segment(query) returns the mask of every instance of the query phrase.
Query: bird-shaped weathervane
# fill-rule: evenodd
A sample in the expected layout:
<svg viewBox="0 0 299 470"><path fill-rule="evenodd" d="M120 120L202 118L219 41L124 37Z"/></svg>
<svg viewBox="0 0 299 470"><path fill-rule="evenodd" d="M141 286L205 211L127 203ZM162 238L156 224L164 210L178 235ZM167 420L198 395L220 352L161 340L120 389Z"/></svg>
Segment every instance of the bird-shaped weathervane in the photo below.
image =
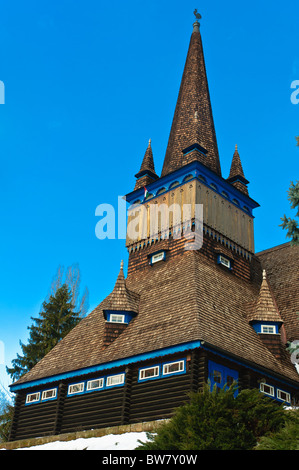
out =
<svg viewBox="0 0 299 470"><path fill-rule="evenodd" d="M202 18L201 14L199 13L198 12L196 8L194 11L194 14L197 20Z"/></svg>

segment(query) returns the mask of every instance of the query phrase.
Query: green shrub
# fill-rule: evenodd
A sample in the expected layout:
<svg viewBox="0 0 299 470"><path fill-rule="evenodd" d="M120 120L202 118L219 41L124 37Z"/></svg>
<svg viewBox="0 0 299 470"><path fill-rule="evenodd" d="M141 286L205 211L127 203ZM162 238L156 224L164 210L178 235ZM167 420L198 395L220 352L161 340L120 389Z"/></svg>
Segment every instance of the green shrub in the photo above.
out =
<svg viewBox="0 0 299 470"><path fill-rule="evenodd" d="M216 385L211 392L208 383L202 391L190 394L190 400L184 405L176 409L173 418L160 426L155 434L147 433L149 441L145 443L140 442L139 450L250 450L255 447L260 437L268 433L277 431L283 426L285 413L282 406L262 394L257 390L242 390L235 399L236 385L226 389L217 389Z"/></svg>

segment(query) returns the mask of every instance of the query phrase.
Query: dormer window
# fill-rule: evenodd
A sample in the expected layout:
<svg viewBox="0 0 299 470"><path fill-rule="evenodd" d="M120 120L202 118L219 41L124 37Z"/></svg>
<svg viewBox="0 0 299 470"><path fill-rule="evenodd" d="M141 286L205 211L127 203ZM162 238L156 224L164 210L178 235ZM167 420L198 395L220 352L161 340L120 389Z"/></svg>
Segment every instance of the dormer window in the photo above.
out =
<svg viewBox="0 0 299 470"><path fill-rule="evenodd" d="M232 268L232 264L230 259L220 254L217 257L217 263L222 265L226 267L227 269L231 270Z"/></svg>
<svg viewBox="0 0 299 470"><path fill-rule="evenodd" d="M276 334L276 327L273 325L263 325L262 323L261 328L261 333L264 334Z"/></svg>
<svg viewBox="0 0 299 470"><path fill-rule="evenodd" d="M155 253L150 256L150 264L152 265L161 261L165 261L166 256L166 252L165 251L162 251Z"/></svg>
<svg viewBox="0 0 299 470"><path fill-rule="evenodd" d="M125 315L123 314L110 314L110 317L108 321L115 323L125 323Z"/></svg>
<svg viewBox="0 0 299 470"><path fill-rule="evenodd" d="M252 325L254 329L258 334L262 334L277 335L279 332L279 324L274 322L270 322L254 321L253 320Z"/></svg>

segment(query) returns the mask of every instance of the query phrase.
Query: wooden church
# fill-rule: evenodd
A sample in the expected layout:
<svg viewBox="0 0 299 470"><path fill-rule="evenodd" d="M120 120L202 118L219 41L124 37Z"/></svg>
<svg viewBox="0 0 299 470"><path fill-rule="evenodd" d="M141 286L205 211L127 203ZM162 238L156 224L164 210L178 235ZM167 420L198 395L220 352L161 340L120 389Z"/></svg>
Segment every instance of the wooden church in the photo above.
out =
<svg viewBox="0 0 299 470"><path fill-rule="evenodd" d="M194 22L161 176L156 174L151 144L147 147L133 190L125 196L130 208L128 221L135 229L128 232L126 243L129 255L128 272L125 279L122 262L117 280L112 282L111 293L35 366L10 388L17 395L10 440L57 434L124 424L146 422L171 417L174 408L185 402L188 391L196 391L210 380L211 386L222 387L236 381L240 389L257 388L264 394L288 405L298 403L299 376L286 347L286 342L299 339L298 263L299 248L287 243L256 254L254 244L253 210L259 206L249 195L248 182L244 175L238 149L233 153L230 173L227 178L222 176L207 80L199 21ZM181 207L181 213L165 213L159 208ZM158 213L154 232L151 223ZM183 207L189 207L188 214L183 215ZM198 218L197 207L202 209Z"/></svg>

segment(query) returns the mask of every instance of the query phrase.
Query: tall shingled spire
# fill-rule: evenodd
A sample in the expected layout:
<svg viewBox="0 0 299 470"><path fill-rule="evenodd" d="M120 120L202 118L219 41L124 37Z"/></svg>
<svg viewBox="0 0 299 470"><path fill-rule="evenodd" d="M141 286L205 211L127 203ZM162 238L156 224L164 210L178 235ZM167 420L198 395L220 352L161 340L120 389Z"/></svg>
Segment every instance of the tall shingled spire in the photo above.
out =
<svg viewBox="0 0 299 470"><path fill-rule="evenodd" d="M151 144L151 139L150 139L142 162L140 170L135 176L137 179L135 186L135 190L139 189L140 188L149 184L155 180L159 178L158 177L155 172L154 162L153 158L153 154Z"/></svg>
<svg viewBox="0 0 299 470"><path fill-rule="evenodd" d="M194 160L198 160L208 167L213 171L221 176L221 170L211 105L206 71L199 23L197 19L194 24L185 65L173 120L161 176L163 176L173 171ZM196 18L201 17L197 13Z"/></svg>
<svg viewBox="0 0 299 470"><path fill-rule="evenodd" d="M239 190L245 194L248 195L248 189L246 185L250 182L245 178L238 149L237 144L235 147L235 151L233 157L229 176L227 180L229 182Z"/></svg>

